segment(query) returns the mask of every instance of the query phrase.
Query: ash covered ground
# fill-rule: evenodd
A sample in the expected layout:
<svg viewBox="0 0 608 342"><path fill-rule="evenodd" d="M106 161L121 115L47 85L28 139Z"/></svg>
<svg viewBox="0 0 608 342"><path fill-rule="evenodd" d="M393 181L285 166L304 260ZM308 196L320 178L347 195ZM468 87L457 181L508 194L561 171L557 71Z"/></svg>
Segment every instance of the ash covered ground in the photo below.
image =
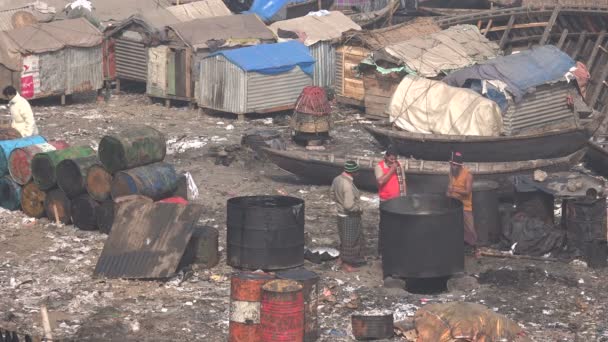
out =
<svg viewBox="0 0 608 342"><path fill-rule="evenodd" d="M85 144L96 147L102 136L133 124L147 124L164 132L169 140L168 162L174 163L179 171L191 173L202 195L195 201L206 207L201 222L219 229L222 258L218 266L210 270L192 268L167 281L141 281L94 279L92 274L106 237L100 233L79 231L72 226L57 226L45 219L31 220L19 212L1 211L0 216L0 327L24 333L43 335L39 309L44 303L49 310L54 337L82 340L151 341L225 341L228 333L229 277L233 269L225 265L225 201L233 196L286 194L306 199L306 230L308 245L338 247L338 235L330 212L329 187L307 185L269 163L265 164L244 151L236 153L237 158L230 166L216 165L212 152L218 146L239 144L243 132L253 128L269 128L282 130L288 138L288 119L281 115L238 122L230 117L202 115L186 107L168 109L150 102L143 94L113 96L109 103L97 105L93 97L79 97L63 108L54 100L33 104L41 134L49 139L63 139L74 145ZM456 291L437 294L414 294L398 289L383 289L381 268L377 253L378 202L375 193L364 193L364 218L368 264L355 273L342 273L333 261L318 265L306 262L305 266L321 275L321 286L332 293L321 298L319 310L321 341L351 341L350 314L360 310L385 309L394 311L396 319L412 316L417 308L427 303L461 301L480 303L517 321L535 341L608 341L608 272L592 270L580 262L567 263L493 258L466 259L466 272L479 278L480 288L469 292ZM335 108L332 150L359 153L380 152L379 148L358 124L356 111L348 108Z"/></svg>

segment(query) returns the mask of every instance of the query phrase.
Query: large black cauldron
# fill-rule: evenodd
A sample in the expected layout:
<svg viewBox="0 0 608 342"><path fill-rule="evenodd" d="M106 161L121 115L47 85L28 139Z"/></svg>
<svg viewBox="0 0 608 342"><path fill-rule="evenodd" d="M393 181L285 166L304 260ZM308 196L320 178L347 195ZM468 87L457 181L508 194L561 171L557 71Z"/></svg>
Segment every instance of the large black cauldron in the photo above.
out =
<svg viewBox="0 0 608 342"><path fill-rule="evenodd" d="M297 267L304 263L304 201L298 198L283 196L249 196L230 198L227 203L227 262L230 266L248 269L274 270Z"/></svg>
<svg viewBox="0 0 608 342"><path fill-rule="evenodd" d="M380 204L381 217L380 222L380 243L384 276L395 276L407 278L428 278L448 276L464 271L464 246L463 207L461 202L438 194L416 194L405 197L401 197Z"/></svg>

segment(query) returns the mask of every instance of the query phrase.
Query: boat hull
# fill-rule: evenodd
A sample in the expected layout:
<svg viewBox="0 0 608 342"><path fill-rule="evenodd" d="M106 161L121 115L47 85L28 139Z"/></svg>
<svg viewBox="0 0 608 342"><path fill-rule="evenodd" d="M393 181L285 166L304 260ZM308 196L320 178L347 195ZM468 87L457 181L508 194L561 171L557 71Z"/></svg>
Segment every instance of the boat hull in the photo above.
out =
<svg viewBox="0 0 608 342"><path fill-rule="evenodd" d="M547 160L539 160L508 163L473 163L468 166L476 179L497 181L500 186L499 191L502 194L509 194L513 192L512 177L518 175L531 175L537 168L548 172L566 171L581 160L585 152L585 148L566 157ZM330 185L335 177L342 172L344 159L337 158L332 161L328 154L322 158L298 153L274 150L265 148L264 151L268 158L281 169L297 176L305 181L314 184ZM400 160L401 164L405 166L405 170L409 193L444 193L447 189L449 166L448 162L428 162L417 160ZM354 178L355 183L358 188L369 191L377 191L376 183L373 168L379 159L359 158L360 172Z"/></svg>
<svg viewBox="0 0 608 342"><path fill-rule="evenodd" d="M387 129L375 127L366 127L367 131L384 147L391 145L397 149L399 154L408 157L427 160L444 161L449 160L452 151L462 152L466 162L499 162L557 158L566 156L584 148L591 135L589 131L583 128L535 135L524 136L484 137L439 135L398 132Z"/></svg>

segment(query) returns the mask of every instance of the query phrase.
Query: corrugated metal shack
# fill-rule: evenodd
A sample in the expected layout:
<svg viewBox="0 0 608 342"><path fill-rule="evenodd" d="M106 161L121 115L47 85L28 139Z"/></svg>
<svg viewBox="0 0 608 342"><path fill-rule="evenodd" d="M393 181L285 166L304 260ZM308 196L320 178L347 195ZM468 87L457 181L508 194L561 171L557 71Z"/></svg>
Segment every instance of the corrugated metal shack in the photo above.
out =
<svg viewBox="0 0 608 342"><path fill-rule="evenodd" d="M230 15L231 13L221 0L204 0L183 5L152 9L132 16L116 27L106 31L104 47L104 75L107 80L116 80L117 88L120 92L120 79L146 83L148 78L148 47L158 45L166 40L164 28L169 25L209 17Z"/></svg>
<svg viewBox="0 0 608 342"><path fill-rule="evenodd" d="M307 16L273 23L269 28L279 37L279 41L283 41L295 38L303 40L304 44L309 47L310 52L316 61L314 70L313 83L316 86L328 87L333 85L335 81L336 71L336 46L341 38L343 33L350 30L361 30L361 27L355 23L348 17L341 12L333 11L327 15L321 16Z"/></svg>
<svg viewBox="0 0 608 342"><path fill-rule="evenodd" d="M201 61L200 72L200 81L202 85L198 103L200 107L237 114L242 118L247 113L265 113L292 109L303 88L312 84L313 67L315 62L307 47L297 41L291 41L277 44L266 44L238 49L219 52L211 55Z"/></svg>
<svg viewBox="0 0 608 342"><path fill-rule="evenodd" d="M441 30L430 17L425 17L421 18L417 18L413 21L396 25L381 29L366 31L349 31L343 34L342 43L336 50L336 78L335 85L336 97L340 102L357 106L364 106L364 99L365 91L362 78L358 70L359 63L372 53L390 45L405 41L409 39L437 32Z"/></svg>
<svg viewBox="0 0 608 342"><path fill-rule="evenodd" d="M64 104L66 95L100 89L103 84L102 61L102 33L86 20L79 18L35 25L9 31L0 32L0 88L11 85L19 89L22 96L28 99L40 98L54 96L61 96Z"/></svg>
<svg viewBox="0 0 608 342"><path fill-rule="evenodd" d="M192 102L198 88L198 79L192 75L199 75L198 70L199 61L211 53L218 50L275 42L275 36L256 15L250 14L246 15L234 15L193 20L185 23L170 25L166 28L167 43L149 49L148 67L149 73L147 85L147 96L165 99L168 107L171 100L176 100Z"/></svg>
<svg viewBox="0 0 608 342"><path fill-rule="evenodd" d="M437 79L450 72L497 56L500 50L496 43L490 41L482 35L477 27L472 25L456 25L445 30L384 47L374 53L371 58L367 58L360 63L359 69L363 75L365 92L364 101L366 115L377 118L386 118L385 109L396 88L405 74L415 74L423 77Z"/></svg>

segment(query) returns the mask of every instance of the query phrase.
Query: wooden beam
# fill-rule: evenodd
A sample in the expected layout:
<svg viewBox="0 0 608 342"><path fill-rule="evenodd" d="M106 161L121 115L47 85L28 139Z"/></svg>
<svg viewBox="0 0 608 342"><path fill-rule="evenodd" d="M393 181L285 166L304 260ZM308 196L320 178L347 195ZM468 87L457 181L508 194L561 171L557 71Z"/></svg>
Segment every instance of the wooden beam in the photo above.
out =
<svg viewBox="0 0 608 342"><path fill-rule="evenodd" d="M512 27L513 27L515 20L515 16L513 15L511 15L507 25L504 31L500 41L499 44L499 46L501 50L505 48L504 47L507 41Z"/></svg>
<svg viewBox="0 0 608 342"><path fill-rule="evenodd" d="M558 47L556 48L562 49L562 47L568 35L568 30L567 28L563 30L559 40L556 46Z"/></svg>
<svg viewBox="0 0 608 342"><path fill-rule="evenodd" d="M544 46L547 42L551 31L559 15L560 9L561 11L561 6L556 6L551 16L543 34L541 37L539 44Z"/></svg>
<svg viewBox="0 0 608 342"><path fill-rule="evenodd" d="M487 36L487 34L492 26L493 22L493 19L490 19L488 22L486 27L485 30L484 36Z"/></svg>
<svg viewBox="0 0 608 342"><path fill-rule="evenodd" d="M481 18L480 21L479 19L477 25L478 29L480 29L481 31L482 22Z"/></svg>
<svg viewBox="0 0 608 342"><path fill-rule="evenodd" d="M571 57L574 59L576 59L582 48L586 40L586 37L587 31L583 31L580 35L574 50L572 53Z"/></svg>
<svg viewBox="0 0 608 342"><path fill-rule="evenodd" d="M546 27L548 23L549 22L536 22L538 23L517 24L510 27L508 25L506 26L500 26L492 27L489 31L491 32L515 29L535 28L536 27ZM483 32L481 33L485 33L485 29L481 31Z"/></svg>
<svg viewBox="0 0 608 342"><path fill-rule="evenodd" d="M591 69L595 63L595 60L599 51L599 49L604 39L606 34L606 30L602 30L598 36L595 42L594 46L590 55L586 63L587 69L591 71Z"/></svg>

